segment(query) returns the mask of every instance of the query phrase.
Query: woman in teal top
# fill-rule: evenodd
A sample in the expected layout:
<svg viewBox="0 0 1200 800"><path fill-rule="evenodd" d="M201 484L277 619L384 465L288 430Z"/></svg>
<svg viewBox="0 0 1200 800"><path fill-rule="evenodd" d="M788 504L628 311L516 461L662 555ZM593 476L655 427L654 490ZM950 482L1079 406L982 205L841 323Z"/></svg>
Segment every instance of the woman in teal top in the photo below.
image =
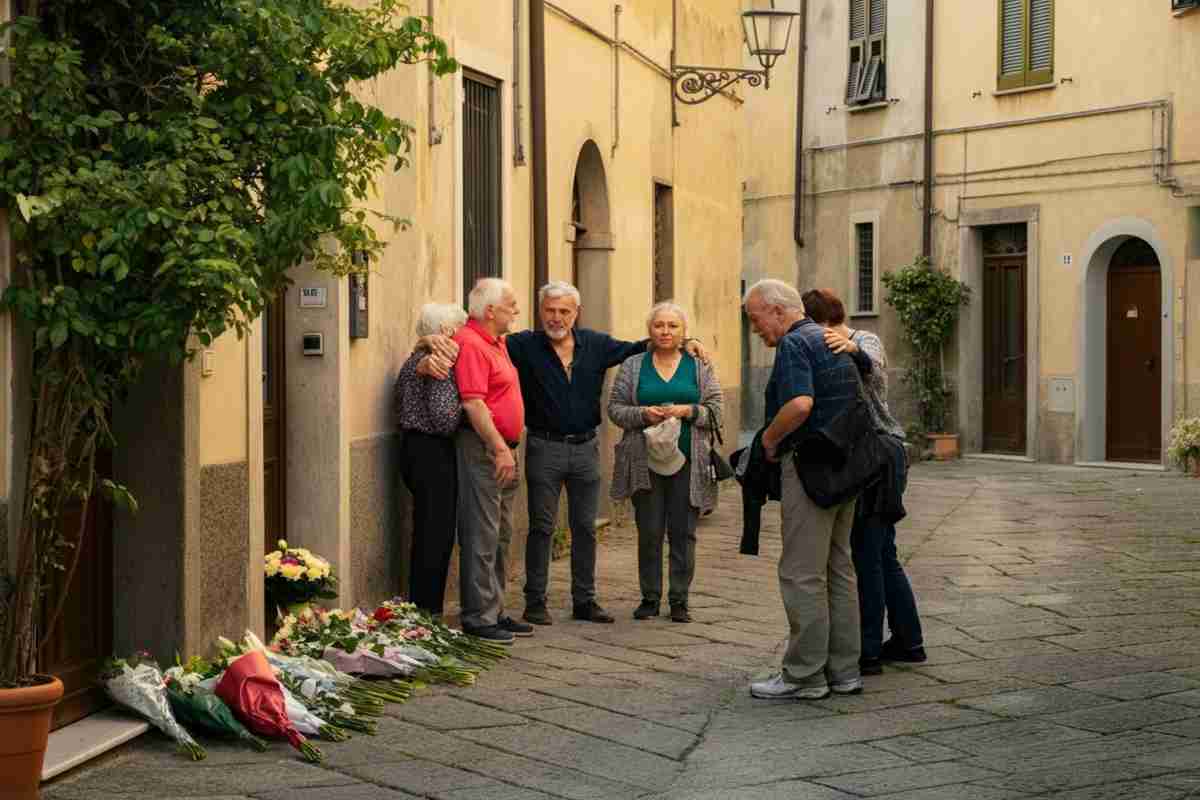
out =
<svg viewBox="0 0 1200 800"><path fill-rule="evenodd" d="M617 447L611 495L614 499L632 498L638 532L638 564L642 602L634 613L635 620L658 616L662 592L663 536L670 540L669 601L672 621L689 623L688 596L695 569L696 528L700 510L711 510L716 500L716 482L709 468L712 430L719 425L723 395L712 367L694 359L681 348L686 337L687 319L682 307L666 301L653 307L648 319L649 344L647 353L629 358L622 364L610 396L609 417L626 432ZM644 430L672 417L680 419L679 454L666 461L650 457Z"/></svg>

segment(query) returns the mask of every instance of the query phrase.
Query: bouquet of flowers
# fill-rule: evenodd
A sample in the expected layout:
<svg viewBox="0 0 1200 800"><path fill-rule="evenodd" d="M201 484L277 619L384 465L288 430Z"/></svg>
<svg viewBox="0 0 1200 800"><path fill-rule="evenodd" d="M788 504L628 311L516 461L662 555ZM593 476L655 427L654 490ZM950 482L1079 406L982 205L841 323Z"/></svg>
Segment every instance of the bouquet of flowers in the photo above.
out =
<svg viewBox="0 0 1200 800"><path fill-rule="evenodd" d="M1200 417L1180 420L1170 431L1169 438L1168 454L1172 460L1181 466L1186 467L1189 460L1195 465L1200 459Z"/></svg>
<svg viewBox="0 0 1200 800"><path fill-rule="evenodd" d="M267 749L266 742L255 736L235 718L230 709L212 690L211 686L203 685L204 680L213 670L213 666L195 656L185 664L170 668L165 674L167 696L171 709L177 718L186 726L224 737L239 739L260 752Z"/></svg>
<svg viewBox="0 0 1200 800"><path fill-rule="evenodd" d="M319 763L324 755L306 739L289 717L283 688L276 679L264 655L258 651L252 651L233 660L215 685L215 692L244 724L254 732L269 738L284 738L310 762Z"/></svg>
<svg viewBox="0 0 1200 800"><path fill-rule="evenodd" d="M509 656L509 651L506 646L452 629L415 605L397 598L379 605L371 616L378 629L396 639L415 645L437 656L451 658L486 669Z"/></svg>
<svg viewBox="0 0 1200 800"><path fill-rule="evenodd" d="M105 663L100 679L107 693L118 703L138 713L175 741L192 760L199 761L206 757L205 751L179 723L172 712L163 674L149 653L140 652L127 659L111 659Z"/></svg>
<svg viewBox="0 0 1200 800"><path fill-rule="evenodd" d="M317 598L330 599L337 597L337 578L330 563L306 549L289 547L286 540L280 539L277 543L277 549L264 555L264 568L267 594L275 604L284 607L307 603Z"/></svg>

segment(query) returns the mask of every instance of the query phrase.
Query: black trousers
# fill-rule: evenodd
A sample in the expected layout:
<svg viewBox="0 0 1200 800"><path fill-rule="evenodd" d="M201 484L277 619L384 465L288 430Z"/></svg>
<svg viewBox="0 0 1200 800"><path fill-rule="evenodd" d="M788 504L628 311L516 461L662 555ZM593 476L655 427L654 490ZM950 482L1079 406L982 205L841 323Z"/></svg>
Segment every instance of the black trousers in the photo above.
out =
<svg viewBox="0 0 1200 800"><path fill-rule="evenodd" d="M422 609L437 614L442 614L450 558L456 534L457 510L457 472L454 439L447 437L435 436L415 431L404 431L401 449L401 475L412 496L413 504L412 542L408 599Z"/></svg>

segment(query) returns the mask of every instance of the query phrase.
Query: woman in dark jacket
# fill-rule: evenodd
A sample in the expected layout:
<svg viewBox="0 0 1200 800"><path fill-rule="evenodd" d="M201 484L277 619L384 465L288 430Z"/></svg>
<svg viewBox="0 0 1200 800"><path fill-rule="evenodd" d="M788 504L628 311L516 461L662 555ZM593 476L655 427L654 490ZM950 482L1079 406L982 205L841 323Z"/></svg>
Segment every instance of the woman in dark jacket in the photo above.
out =
<svg viewBox="0 0 1200 800"><path fill-rule="evenodd" d="M859 361L864 353L870 360L868 373L863 375L863 385L878 432L882 434L892 453L892 479L867 489L859 499L851 536L852 554L858 579L862 643L860 666L863 675L881 674L883 661L921 662L926 660L921 624L911 585L898 558L895 544L897 513L879 513L883 506L902 510L901 499L907 479L907 461L904 449L905 432L891 414L887 404L887 357L879 336L867 331L850 329L847 325L844 304L830 289L814 289L802 296L807 316L826 328L825 341L835 352L848 352ZM885 643L882 638L885 609L891 636ZM893 491L898 495L890 500L876 496L883 491Z"/></svg>
<svg viewBox="0 0 1200 800"><path fill-rule="evenodd" d="M462 411L452 367L447 378L434 377L420 362L430 354L420 346L409 357L398 374L395 389L395 412L402 437L400 463L401 475L413 498L412 541L408 599L419 607L436 615L442 614L449 562L456 534L457 471L453 434L460 427ZM422 308L415 332L425 341L434 336L452 336L466 321L466 313L455 304L430 304Z"/></svg>

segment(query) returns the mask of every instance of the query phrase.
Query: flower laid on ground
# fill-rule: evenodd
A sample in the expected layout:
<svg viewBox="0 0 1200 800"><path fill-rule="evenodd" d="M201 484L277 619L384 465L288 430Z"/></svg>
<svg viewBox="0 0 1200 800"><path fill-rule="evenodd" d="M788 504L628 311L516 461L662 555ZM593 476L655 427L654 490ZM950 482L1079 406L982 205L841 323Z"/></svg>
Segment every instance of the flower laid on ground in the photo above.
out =
<svg viewBox="0 0 1200 800"><path fill-rule="evenodd" d="M267 750L267 743L254 735L235 717L227 705L204 683L214 669L212 664L193 656L188 662L169 669L165 673L167 696L172 710L178 720L185 726L189 728L228 738L234 738L244 742L260 752Z"/></svg>
<svg viewBox="0 0 1200 800"><path fill-rule="evenodd" d="M454 630L415 605L398 598L381 604L372 616L383 631L411 642L440 657L449 657L483 668L489 668L510 655L506 646Z"/></svg>
<svg viewBox="0 0 1200 800"><path fill-rule="evenodd" d="M268 738L284 738L310 762L319 763L323 758L321 751L309 742L289 717L284 693L264 655L259 651L251 651L233 660L216 684L215 692L251 731Z"/></svg>
<svg viewBox="0 0 1200 800"><path fill-rule="evenodd" d="M1173 461L1182 466L1186 466L1188 462L1200 459L1200 416L1187 419L1183 419L1170 431L1169 438L1168 454Z"/></svg>
<svg viewBox="0 0 1200 800"><path fill-rule="evenodd" d="M206 758L205 751L180 724L172 712L164 677L158 665L148 653L140 652L127 659L111 659L105 663L101 673L100 680L106 691L117 703L134 711L144 717L177 743L181 749L195 762Z"/></svg>
<svg viewBox="0 0 1200 800"><path fill-rule="evenodd" d="M329 562L305 548L290 547L285 539L277 541L277 549L264 555L264 570L267 594L275 604L284 607L310 602L316 599L331 599L337 597L337 579L333 567Z"/></svg>

